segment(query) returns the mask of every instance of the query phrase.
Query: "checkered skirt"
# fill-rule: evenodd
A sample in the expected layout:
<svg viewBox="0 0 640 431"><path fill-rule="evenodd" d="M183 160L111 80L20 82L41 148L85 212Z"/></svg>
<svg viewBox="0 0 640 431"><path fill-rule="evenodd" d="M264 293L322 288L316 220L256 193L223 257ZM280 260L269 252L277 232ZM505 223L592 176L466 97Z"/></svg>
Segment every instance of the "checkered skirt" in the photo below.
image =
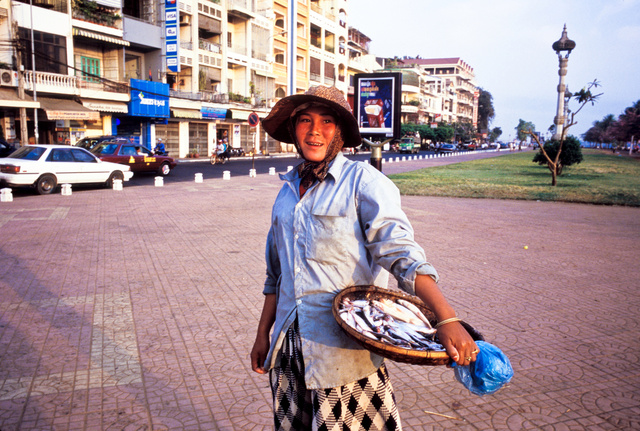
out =
<svg viewBox="0 0 640 431"><path fill-rule="evenodd" d="M270 381L273 397L275 430L347 431L383 431L402 430L392 386L384 364L374 373L362 379L340 387L314 390L307 390L304 379L304 364L301 351L301 345L297 321L287 331L283 346L281 364L270 371Z"/></svg>

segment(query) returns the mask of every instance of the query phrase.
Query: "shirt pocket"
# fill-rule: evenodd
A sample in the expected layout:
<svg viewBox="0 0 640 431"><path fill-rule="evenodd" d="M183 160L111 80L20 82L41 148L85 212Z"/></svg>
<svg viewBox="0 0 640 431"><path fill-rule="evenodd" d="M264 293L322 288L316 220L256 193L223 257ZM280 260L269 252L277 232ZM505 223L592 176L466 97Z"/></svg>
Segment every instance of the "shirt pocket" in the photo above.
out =
<svg viewBox="0 0 640 431"><path fill-rule="evenodd" d="M347 202L339 203L332 202L331 204L317 204L312 208L310 217L308 221L308 227L306 239L307 258L322 264L329 265L344 265L348 254L348 249L354 237L354 231L353 223L349 214Z"/></svg>

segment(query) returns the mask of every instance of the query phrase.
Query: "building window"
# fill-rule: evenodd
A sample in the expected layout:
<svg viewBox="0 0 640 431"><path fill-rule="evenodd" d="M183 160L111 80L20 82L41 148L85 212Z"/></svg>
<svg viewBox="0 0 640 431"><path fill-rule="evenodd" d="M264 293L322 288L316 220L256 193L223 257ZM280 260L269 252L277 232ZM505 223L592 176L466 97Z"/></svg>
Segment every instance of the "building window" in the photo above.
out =
<svg viewBox="0 0 640 431"><path fill-rule="evenodd" d="M321 61L322 60L312 57L310 59L310 79L314 81L321 81Z"/></svg>
<svg viewBox="0 0 640 431"><path fill-rule="evenodd" d="M279 14L276 14L275 25L275 27L285 30L285 21L283 16Z"/></svg>
<svg viewBox="0 0 640 431"><path fill-rule="evenodd" d="M66 57L67 59L66 41L65 37L42 32L38 31L34 31L34 46L35 52L39 54L35 56L35 66L36 71L60 74L67 74ZM22 57L25 69L32 70L31 39L31 34L29 29L20 27L18 32L19 38L22 42Z"/></svg>
<svg viewBox="0 0 640 431"><path fill-rule="evenodd" d="M310 39L311 45L318 48L322 48L322 29L314 25L311 25L310 34Z"/></svg>
<svg viewBox="0 0 640 431"><path fill-rule="evenodd" d="M126 53L125 56L125 78L141 79L142 76L141 71L141 57L139 56Z"/></svg>
<svg viewBox="0 0 640 431"><path fill-rule="evenodd" d="M305 57L303 56L297 56L296 62L297 68L298 70L302 71L306 71L306 66Z"/></svg>
<svg viewBox="0 0 640 431"><path fill-rule="evenodd" d="M279 52L275 54L275 63L281 64L285 64L285 57L284 53L280 52Z"/></svg>
<svg viewBox="0 0 640 431"><path fill-rule="evenodd" d="M100 72L100 59L82 56L80 56L81 64L82 76L83 80L90 82L99 82Z"/></svg>

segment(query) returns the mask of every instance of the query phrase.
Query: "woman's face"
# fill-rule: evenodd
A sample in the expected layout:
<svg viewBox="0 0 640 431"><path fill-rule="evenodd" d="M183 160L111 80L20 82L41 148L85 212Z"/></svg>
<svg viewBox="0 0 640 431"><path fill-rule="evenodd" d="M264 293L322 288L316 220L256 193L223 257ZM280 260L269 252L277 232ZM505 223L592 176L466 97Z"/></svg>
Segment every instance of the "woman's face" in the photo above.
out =
<svg viewBox="0 0 640 431"><path fill-rule="evenodd" d="M305 160L313 162L320 162L325 158L329 145L332 141L337 127L337 122L332 111L327 108L319 106L313 106L301 112L297 119L295 127L295 134Z"/></svg>

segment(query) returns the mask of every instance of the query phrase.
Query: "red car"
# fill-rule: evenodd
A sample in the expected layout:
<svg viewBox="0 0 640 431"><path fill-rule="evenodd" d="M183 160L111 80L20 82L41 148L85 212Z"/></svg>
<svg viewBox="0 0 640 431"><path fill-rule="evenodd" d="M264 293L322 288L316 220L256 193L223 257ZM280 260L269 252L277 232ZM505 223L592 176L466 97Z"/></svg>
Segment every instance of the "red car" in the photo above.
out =
<svg viewBox="0 0 640 431"><path fill-rule="evenodd" d="M178 163L172 157L157 155L147 148L138 144L120 140L114 140L101 142L91 149L91 152L101 160L128 165L133 172L156 172L160 175L167 176Z"/></svg>

